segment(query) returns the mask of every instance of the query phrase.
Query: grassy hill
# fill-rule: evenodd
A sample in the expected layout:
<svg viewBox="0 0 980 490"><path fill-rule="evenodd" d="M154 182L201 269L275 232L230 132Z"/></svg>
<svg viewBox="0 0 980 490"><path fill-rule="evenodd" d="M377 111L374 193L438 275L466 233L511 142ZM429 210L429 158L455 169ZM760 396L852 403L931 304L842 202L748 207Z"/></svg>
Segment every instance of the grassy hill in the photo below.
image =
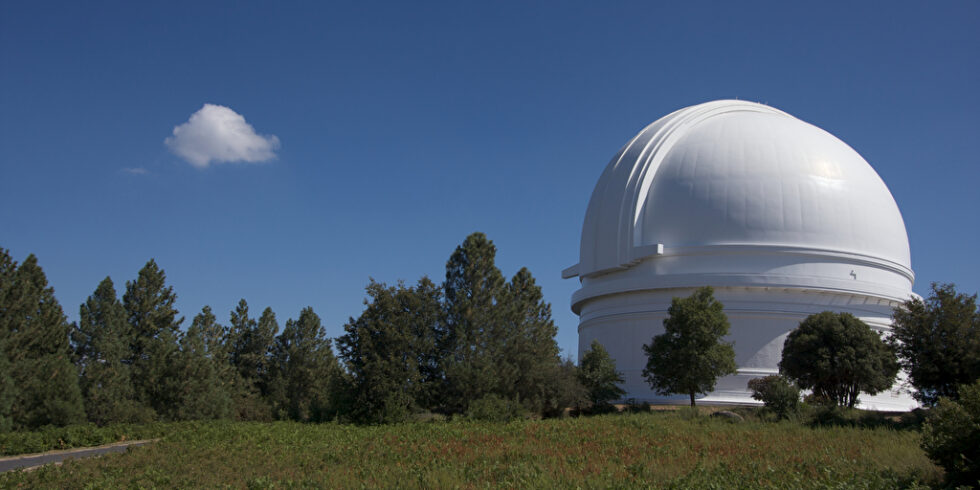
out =
<svg viewBox="0 0 980 490"><path fill-rule="evenodd" d="M259 488L331 487L466 488L497 486L531 488L612 487L746 488L890 488L937 484L943 476L919 448L919 432L913 429L845 427L810 427L791 422L731 422L683 410L547 420L519 421L503 424L457 421L366 427L332 424L204 422L171 424L160 442L119 454L30 471L0 474L0 487L67 488L224 486Z"/></svg>

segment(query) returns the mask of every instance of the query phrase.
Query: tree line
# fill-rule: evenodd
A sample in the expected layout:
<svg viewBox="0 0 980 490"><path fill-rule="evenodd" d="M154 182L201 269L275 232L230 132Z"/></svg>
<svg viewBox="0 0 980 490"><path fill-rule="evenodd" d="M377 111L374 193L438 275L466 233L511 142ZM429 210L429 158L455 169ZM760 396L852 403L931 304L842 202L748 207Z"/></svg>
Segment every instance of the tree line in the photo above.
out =
<svg viewBox="0 0 980 490"><path fill-rule="evenodd" d="M163 270L152 258L119 293L111 279L106 277L80 307L78 321L69 323L33 254L19 264L0 248L0 430L22 430L48 425L211 419L328 421L337 420L364 423L398 422L425 413L448 415L466 414L478 409L554 415L571 406L588 407L596 390L620 394L614 383L561 357L550 307L530 271L523 267L508 282L494 263L496 247L483 233L474 233L455 249L447 263L445 280L440 286L424 276L413 285L389 285L369 280L362 314L347 321L339 338L329 339L318 315L308 306L282 327L271 307L254 316L243 298L224 324L208 305L195 315L187 328L175 305L176 295Z"/></svg>

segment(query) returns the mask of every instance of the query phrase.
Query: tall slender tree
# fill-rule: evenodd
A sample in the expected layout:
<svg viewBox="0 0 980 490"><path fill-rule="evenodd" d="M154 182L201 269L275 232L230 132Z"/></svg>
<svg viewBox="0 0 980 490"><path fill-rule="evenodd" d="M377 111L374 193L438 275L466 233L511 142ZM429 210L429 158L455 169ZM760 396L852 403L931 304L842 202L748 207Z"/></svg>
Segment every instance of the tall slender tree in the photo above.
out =
<svg viewBox="0 0 980 490"><path fill-rule="evenodd" d="M135 394L131 377L131 366L123 361L129 357L128 328L125 309L118 298L112 280L107 276L80 307L78 324L73 328L72 335L76 363L80 370L80 385L89 421L102 425L112 422L134 422L143 420L148 416L135 399Z"/></svg>
<svg viewBox="0 0 980 490"><path fill-rule="evenodd" d="M484 234L477 232L468 236L461 245L456 248L446 265L446 279L444 284L446 319L443 340L443 369L445 380L442 401L448 411L456 413L465 412L470 402L492 393L499 385L498 368L494 360L495 343L500 339L505 320L502 309L498 307L504 290L504 278L494 263L496 247Z"/></svg>
<svg viewBox="0 0 980 490"><path fill-rule="evenodd" d="M84 421L84 409L78 383L78 372L71 359L72 354L69 342L70 326L35 256L31 254L19 267L9 258L0 259L0 333L0 345L3 349L8 363L7 375L16 388L9 413L14 428L28 428L51 424L62 425Z"/></svg>
<svg viewBox="0 0 980 490"><path fill-rule="evenodd" d="M17 395L16 385L10 375L11 365L6 353L7 349L6 345L11 336L9 319L7 310L10 302L7 298L12 294L13 277L16 270L16 264L6 249L0 248L0 433L11 430L13 426L13 403Z"/></svg>
<svg viewBox="0 0 980 490"><path fill-rule="evenodd" d="M140 271L135 281L127 281L123 302L129 325L130 354L127 362L131 364L135 390L138 399L158 412L173 413L173 408L179 401L182 380L174 379L173 370L180 352L178 344L179 328L184 318L177 318L178 313L174 306L176 296L171 285L167 287L165 273L151 258Z"/></svg>
<svg viewBox="0 0 980 490"><path fill-rule="evenodd" d="M180 340L181 351L177 368L179 378L183 381L179 399L174 411L169 414L169 418L187 420L228 418L231 414L235 387L234 378L236 374L227 361L227 353L223 345L224 329L217 321L209 306L205 306L200 313L195 316L190 327Z"/></svg>
<svg viewBox="0 0 980 490"><path fill-rule="evenodd" d="M520 400L528 410L540 413L545 410L549 397L548 381L554 378L561 367L560 350L555 339L558 330L551 317L551 306L543 300L543 294L528 268L521 268L504 288L500 307L504 320L502 329L494 334L498 337L493 343L495 363L498 367L498 385L494 391L510 399Z"/></svg>
<svg viewBox="0 0 980 490"><path fill-rule="evenodd" d="M282 334L278 337L274 353L274 367L273 400L280 417L303 421L324 421L334 418L336 414L334 395L341 372L340 366L332 351L330 340L326 338L320 319L310 306L302 310L298 320L288 320Z"/></svg>

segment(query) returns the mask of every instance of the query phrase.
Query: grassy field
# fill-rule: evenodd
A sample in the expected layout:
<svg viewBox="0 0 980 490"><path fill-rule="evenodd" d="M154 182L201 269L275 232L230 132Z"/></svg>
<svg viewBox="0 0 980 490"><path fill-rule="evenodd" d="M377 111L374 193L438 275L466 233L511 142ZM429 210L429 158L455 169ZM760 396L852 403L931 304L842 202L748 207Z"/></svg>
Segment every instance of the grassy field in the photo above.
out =
<svg viewBox="0 0 980 490"><path fill-rule="evenodd" d="M160 442L118 454L29 471L0 474L0 487L63 488L229 486L255 488L355 487L440 488L518 487L522 488L629 487L717 488L891 488L939 484L942 475L919 448L919 432L889 428L809 427L790 422L770 423L751 421L735 424L717 418L685 416L683 412L655 412L492 424L456 421L365 427L329 424L208 422L172 424Z"/></svg>

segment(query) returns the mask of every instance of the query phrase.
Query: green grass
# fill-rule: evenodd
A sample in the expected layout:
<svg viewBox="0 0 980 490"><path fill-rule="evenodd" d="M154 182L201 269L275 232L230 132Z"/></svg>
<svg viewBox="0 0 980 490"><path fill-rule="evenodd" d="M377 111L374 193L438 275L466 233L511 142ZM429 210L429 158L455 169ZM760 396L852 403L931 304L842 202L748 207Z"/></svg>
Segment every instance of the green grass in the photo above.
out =
<svg viewBox="0 0 980 490"><path fill-rule="evenodd" d="M174 424L160 442L118 454L25 472L0 473L0 487L102 488L107 487L206 487L291 488L322 487L448 488L511 487L531 488L618 487L733 488L890 488L937 484L943 475L920 450L918 431L887 428L809 427L790 422L770 423L752 421L736 424L707 417L689 417L671 411L507 423L445 422L366 427L329 424L208 422Z"/></svg>

